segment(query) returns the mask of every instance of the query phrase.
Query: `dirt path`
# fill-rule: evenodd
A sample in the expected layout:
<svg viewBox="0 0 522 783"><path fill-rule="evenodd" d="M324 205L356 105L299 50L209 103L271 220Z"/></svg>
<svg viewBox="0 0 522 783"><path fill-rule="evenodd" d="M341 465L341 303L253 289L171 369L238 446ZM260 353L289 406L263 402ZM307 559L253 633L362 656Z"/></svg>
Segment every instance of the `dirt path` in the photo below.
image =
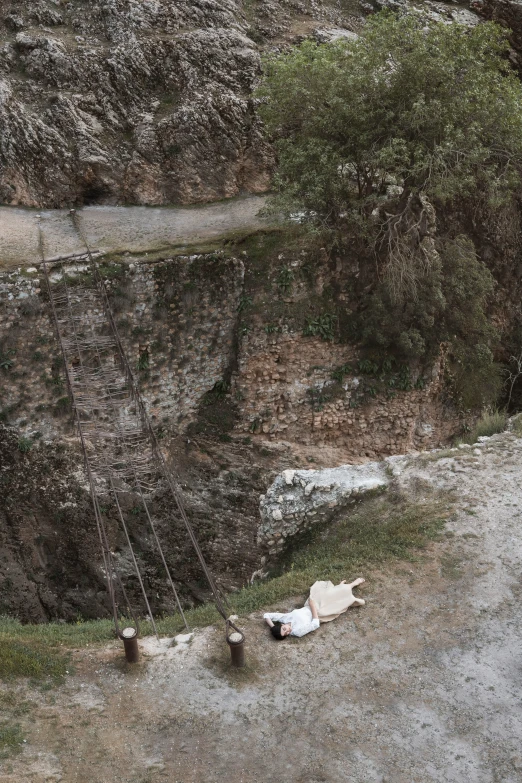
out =
<svg viewBox="0 0 522 783"><path fill-rule="evenodd" d="M192 643L167 647L168 641L143 640L144 661L132 670L125 667L118 646L75 652L77 671L58 692L31 691L36 706L24 725L29 739L22 756L4 764L4 783L63 781L67 783L225 783L374 783L516 783L522 780L521 630L522 626L520 563L522 551L522 440L506 433L471 449L396 460L397 481L413 496L422 497L429 486L456 493L458 510L442 542L433 545L419 562L398 564L370 578L361 591L368 603L300 640L274 643L257 615L247 622L249 670L238 675L227 669L222 633L211 629L197 632Z"/></svg>
<svg viewBox="0 0 522 783"><path fill-rule="evenodd" d="M207 242L236 231L246 231L259 228L264 224L257 214L266 201L264 197L256 196L225 201L208 205L183 208L123 207L86 207L78 211L86 235L92 248L105 252L114 251L144 252L175 246ZM50 258L57 256L84 252L84 248L72 228L68 210L36 210L0 207L0 269L6 269L23 264L32 264L40 261L36 215L41 214L45 232L46 256Z"/></svg>

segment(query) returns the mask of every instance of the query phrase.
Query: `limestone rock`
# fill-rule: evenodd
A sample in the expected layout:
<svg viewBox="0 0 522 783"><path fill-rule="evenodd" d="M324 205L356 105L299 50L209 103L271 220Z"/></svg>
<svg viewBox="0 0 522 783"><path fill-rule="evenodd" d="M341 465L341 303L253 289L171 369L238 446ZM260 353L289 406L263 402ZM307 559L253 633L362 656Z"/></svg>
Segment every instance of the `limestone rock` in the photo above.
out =
<svg viewBox="0 0 522 783"><path fill-rule="evenodd" d="M194 637L194 633L192 632L188 632L190 633L182 634L178 634L178 635L174 637L174 641L178 644L186 644L190 642L193 638Z"/></svg>
<svg viewBox="0 0 522 783"><path fill-rule="evenodd" d="M87 2L56 0L15 0L0 15L0 126L3 132L0 153L0 201L15 205L57 207L80 203L128 203L149 204L188 203L232 197L243 191L259 192L267 189L274 155L263 135L252 90L260 73L260 47L276 39L292 41L295 19L306 13L312 34L315 22L331 38L350 34L351 13L314 0L245 3L241 0L92 0Z"/></svg>
<svg viewBox="0 0 522 783"><path fill-rule="evenodd" d="M62 4L56 11L26 2L19 3L20 16L0 20L0 37L9 40L6 28L17 30L13 43L0 48L0 125L4 142L0 154L0 201L22 205L61 206L76 202L83 203L127 201L144 204L200 201L233 196L241 190L259 191L267 188L271 153L262 136L251 93L260 71L260 58L256 43L245 34L248 29L239 0L182 0L146 3L136 0L91 0L88 14L79 3Z"/></svg>
<svg viewBox="0 0 522 783"><path fill-rule="evenodd" d="M357 40L358 36L357 34L350 30L339 28L330 28L326 29L320 29L316 30L314 36L319 43L330 43L339 40Z"/></svg>
<svg viewBox="0 0 522 783"><path fill-rule="evenodd" d="M295 470L294 494L283 496L283 502L274 503L274 495L279 499L279 493L286 484L286 471L278 476L260 502L261 524L258 530L258 540L261 544L281 549L285 539L306 528L313 517L314 522L327 521L334 513L346 506L352 495L364 494L369 491L386 487L389 483L386 467L386 463L372 462L357 466L346 465L336 468L320 470Z"/></svg>

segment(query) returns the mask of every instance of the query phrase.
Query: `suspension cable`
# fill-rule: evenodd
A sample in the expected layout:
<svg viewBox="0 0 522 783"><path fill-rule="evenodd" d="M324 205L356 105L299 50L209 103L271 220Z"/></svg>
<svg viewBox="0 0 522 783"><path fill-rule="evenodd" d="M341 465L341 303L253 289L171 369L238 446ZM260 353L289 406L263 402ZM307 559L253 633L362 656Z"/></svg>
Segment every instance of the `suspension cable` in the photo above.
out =
<svg viewBox="0 0 522 783"><path fill-rule="evenodd" d="M120 637L117 602L114 590L114 578L121 587L124 598L138 629L138 621L133 612L124 587L114 563L114 557L109 545L107 532L99 504L93 475L90 463L80 414L76 401L72 379L69 367L67 354L59 325L59 319L55 303L45 256L44 242L40 216L38 226L39 234L39 249L55 327L64 363L69 395L73 406L84 457L85 468L87 473L98 532L100 540L109 596L111 603L116 632ZM80 366L84 369L74 318L71 311L70 297L67 286L65 271L62 264L60 268L65 294L65 299L73 329L74 340ZM138 577L141 584L141 576L136 562ZM148 601L146 595L144 596L148 607ZM134 554L130 546L132 555L135 562Z"/></svg>
<svg viewBox="0 0 522 783"><path fill-rule="evenodd" d="M171 575L156 529L142 490L141 484L135 473L136 483L148 520L150 526L154 536L156 544L172 590L181 616L187 630L190 631L182 606Z"/></svg>
<svg viewBox="0 0 522 783"><path fill-rule="evenodd" d="M140 586L151 621L154 632L159 639L158 634L143 581L125 522L114 486L111 479L110 485L118 509L118 513L124 529L132 560ZM68 311L71 317L71 321L73 328L74 340L80 364L83 370L84 366L83 362L76 327L71 309L71 301L65 271L62 264L60 264ZM93 415L92 419L96 431L95 419ZM98 499L96 502L99 511ZM98 361L100 362L98 350Z"/></svg>
<svg viewBox="0 0 522 783"><path fill-rule="evenodd" d="M178 608L186 628L189 629L159 538L143 492L142 485L134 468L134 479L161 558ZM155 633L158 637L157 629L131 542L129 533L118 497L118 491L111 479L110 485L138 579L147 609ZM85 365L82 359L77 330L75 324L75 318L72 312L70 295L67 284L66 273L62 263L60 267L62 282L65 292L65 298L75 339L74 343L82 371L84 371ZM108 558L112 561L112 555L108 544L106 531L103 526L99 505L95 492L91 492L102 543L102 552L105 565ZM58 325L58 315L54 306L54 300L47 277L50 298L53 308L66 368L70 396L75 406L75 410L79 418L79 412L76 405L76 396L73 390L73 382L70 376L67 356ZM100 353L99 340L94 339L91 348L96 354L100 369L103 363ZM133 616L132 609L118 571L113 568L115 575L124 595L125 600ZM109 385L106 390L113 411L117 412L115 401ZM40 235L41 253L45 271L47 271L43 249L43 234L39 225ZM109 592L114 600L112 579L109 583ZM128 446L123 436L120 442L124 448ZM84 456L90 472L90 465L84 449ZM94 416L91 416L96 431L98 430ZM82 440L84 435L80 422ZM116 423L116 430L119 431L119 427Z"/></svg>
<svg viewBox="0 0 522 783"><path fill-rule="evenodd" d="M152 518L136 469L134 467L134 480L152 532L158 550L171 588L179 611L185 626L188 631L190 630L169 568L166 560L165 555ZM130 541L130 537L117 495L117 490L111 478L110 482L116 502L119 514L131 552L147 607L155 633L158 637L156 627L140 574ZM107 389L107 395L110 401L113 412L118 413L117 404L114 400L109 386ZM98 345L95 341L94 346L100 367L102 366L102 360ZM127 445L124 437L121 440L122 448L128 453ZM116 424L116 431L120 430L118 424ZM129 455L129 461L132 465L132 459Z"/></svg>
<svg viewBox="0 0 522 783"><path fill-rule="evenodd" d="M38 215L39 248L51 307L58 340L64 362L69 395L73 405L78 430L84 456L84 462L89 482L91 497L101 546L108 591L112 608L116 630L119 631L117 607L112 576L112 558L104 524L97 499L94 480L87 455L87 450L79 412L75 404L70 373L65 349L59 328L58 316L53 298L45 254L43 236L40 219Z"/></svg>
<svg viewBox="0 0 522 783"><path fill-rule="evenodd" d="M114 485L111 479L110 485L116 504L121 523L123 527L133 563L140 586L145 603L155 634L159 638L155 623L139 567L135 555L125 521ZM71 321L73 328L74 339L80 365L83 370L84 365L78 339L78 336L72 311L69 291L66 279L66 274L62 263L60 265L64 288L66 296L67 308L71 317ZM97 346L95 346L99 364L101 367L101 360ZM98 429L96 424L94 415L92 416L95 432ZM97 497L96 503L99 512L99 505ZM112 552L110 552L112 560Z"/></svg>
<svg viewBox="0 0 522 783"><path fill-rule="evenodd" d="M98 265L93 256L87 239L78 219L78 215L75 210L71 210L70 214L72 222L86 249L93 275L101 295L106 315L110 323L111 328L118 350L121 362L128 380L132 395L137 405L143 425L149 437L154 455L160 466L168 487L175 502L212 593L216 607L223 619L227 620L227 601L218 588L208 567L192 526L189 520L179 492L173 480L153 429L147 412L120 338L112 312L105 283L99 271Z"/></svg>
<svg viewBox="0 0 522 783"><path fill-rule="evenodd" d="M154 632L159 640L159 636L151 609L141 574L132 545L129 533L121 507L116 489L115 488L111 477L110 482L111 488L114 496L120 520L122 524L134 567L137 574L140 586Z"/></svg>

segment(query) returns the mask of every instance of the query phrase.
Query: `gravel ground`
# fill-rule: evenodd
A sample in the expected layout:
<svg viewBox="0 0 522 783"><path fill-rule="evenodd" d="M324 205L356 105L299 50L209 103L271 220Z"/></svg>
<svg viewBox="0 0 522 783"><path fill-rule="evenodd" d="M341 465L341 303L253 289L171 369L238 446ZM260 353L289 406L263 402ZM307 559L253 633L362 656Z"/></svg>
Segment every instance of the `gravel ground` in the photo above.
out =
<svg viewBox="0 0 522 783"><path fill-rule="evenodd" d="M169 646L171 640L142 640L142 663L128 668L117 645L75 652L76 673L55 693L31 692L35 707L26 727L28 741L21 756L4 764L4 783L56 781L91 783L206 783L230 781L237 783L374 783L515 783L522 780L521 603L520 563L522 551L522 440L506 432L475 447L406 457L394 463L395 480L414 497L422 497L430 488L453 493L458 508L443 537L414 562L401 562L371 575L359 592L368 602L301 640L272 641L259 613L246 621L248 668L231 672L221 630L197 630L192 641Z"/></svg>
<svg viewBox="0 0 522 783"><path fill-rule="evenodd" d="M105 252L142 252L182 245L202 244L232 232L259 228L264 224L257 214L264 205L266 198L255 196L229 200L208 205L183 208L121 207L86 207L77 211L91 248ZM41 210L0 207L0 268L7 269L15 266L35 263L41 261L38 242L37 215L41 215L44 232L46 258L82 253L85 249L73 228L67 210Z"/></svg>

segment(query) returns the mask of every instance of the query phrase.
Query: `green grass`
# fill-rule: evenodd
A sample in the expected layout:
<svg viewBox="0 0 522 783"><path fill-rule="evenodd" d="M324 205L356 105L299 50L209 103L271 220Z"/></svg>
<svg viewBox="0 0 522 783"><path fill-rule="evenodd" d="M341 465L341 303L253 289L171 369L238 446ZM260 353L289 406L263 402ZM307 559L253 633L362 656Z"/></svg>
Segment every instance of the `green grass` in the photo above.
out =
<svg viewBox="0 0 522 783"><path fill-rule="evenodd" d="M508 416L506 412L502 410L494 410L494 411L482 414L481 418L477 422L472 431L461 440L461 442L471 444L476 443L479 437L486 436L491 436L495 434L503 432L506 428Z"/></svg>
<svg viewBox="0 0 522 783"><path fill-rule="evenodd" d="M17 717L28 714L30 712L33 705L29 702L22 699L18 690L0 690L0 714L6 718L7 714L10 718Z"/></svg>
<svg viewBox="0 0 522 783"><path fill-rule="evenodd" d="M21 437L18 441L18 448L22 453L26 453L30 451L33 445L31 439L30 439L26 437Z"/></svg>
<svg viewBox="0 0 522 783"><path fill-rule="evenodd" d="M62 680L67 670L68 658L59 652L51 650L44 640L32 639L23 642L19 639L10 637L3 631L4 627L16 629L24 627L17 624L13 625L13 621L2 621L0 628L0 679L7 680L19 677L26 677L37 680L50 679L57 681Z"/></svg>
<svg viewBox="0 0 522 783"><path fill-rule="evenodd" d="M271 578L256 583L228 596L232 612L242 616L274 605L290 597L304 596L313 582L323 579L338 581L345 578L351 579L393 560L414 558L429 542L437 537L451 511L450 502L441 500L422 503L411 503L402 498L388 494L365 500L327 529L319 528L301 537L285 555ZM49 677L63 676L67 666L67 660L57 647L80 647L95 643L102 643L115 639L111 620L78 622L74 624L54 623L24 626L14 619L0 618L0 677L12 676ZM185 612L190 627L204 627L220 621L220 617L213 604L206 604ZM178 614L156 620L159 634L171 636L183 630L184 626ZM141 636L152 634L150 623L140 623Z"/></svg>
<svg viewBox="0 0 522 783"><path fill-rule="evenodd" d="M20 752L24 738L24 737L19 724L11 725L3 722L0 726L0 759L5 759L12 755Z"/></svg>
<svg viewBox="0 0 522 783"><path fill-rule="evenodd" d="M344 579L351 579L372 568L393 560L410 559L415 555L440 533L451 510L448 504L440 501L420 504L412 504L399 497L387 496L364 501L350 514L326 530L316 530L302 539L286 557L282 572L278 576L244 589L232 597L232 603L238 614L245 614L299 594L305 594L314 581L328 579L335 582Z"/></svg>

